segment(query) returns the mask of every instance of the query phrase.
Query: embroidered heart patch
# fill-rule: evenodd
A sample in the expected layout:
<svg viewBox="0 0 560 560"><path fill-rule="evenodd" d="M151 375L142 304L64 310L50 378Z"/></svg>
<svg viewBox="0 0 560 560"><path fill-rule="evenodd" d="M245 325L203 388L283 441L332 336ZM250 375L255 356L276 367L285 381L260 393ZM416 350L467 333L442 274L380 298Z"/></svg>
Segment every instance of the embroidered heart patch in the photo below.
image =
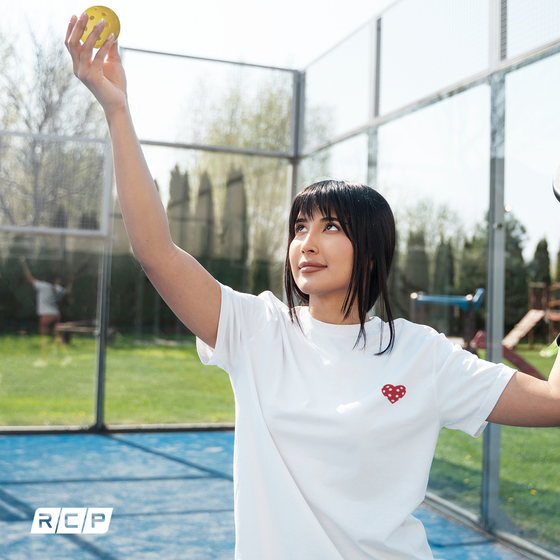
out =
<svg viewBox="0 0 560 560"><path fill-rule="evenodd" d="M402 385L394 386L390 384L386 384L382 389L382 394L393 404L403 397L406 393L406 388Z"/></svg>

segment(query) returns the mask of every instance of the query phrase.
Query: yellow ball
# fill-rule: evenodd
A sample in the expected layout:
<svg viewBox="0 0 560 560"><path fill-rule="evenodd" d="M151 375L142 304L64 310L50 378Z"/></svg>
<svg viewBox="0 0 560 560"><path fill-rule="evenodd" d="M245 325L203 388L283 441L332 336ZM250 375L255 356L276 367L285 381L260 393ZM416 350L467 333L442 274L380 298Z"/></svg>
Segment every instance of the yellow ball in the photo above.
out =
<svg viewBox="0 0 560 560"><path fill-rule="evenodd" d="M100 36L94 45L94 48L100 48L111 33L113 33L116 41L120 32L120 22L115 12L108 8L103 6L94 6L84 10L88 15L88 21L81 39L84 42L102 18L105 22L105 26Z"/></svg>

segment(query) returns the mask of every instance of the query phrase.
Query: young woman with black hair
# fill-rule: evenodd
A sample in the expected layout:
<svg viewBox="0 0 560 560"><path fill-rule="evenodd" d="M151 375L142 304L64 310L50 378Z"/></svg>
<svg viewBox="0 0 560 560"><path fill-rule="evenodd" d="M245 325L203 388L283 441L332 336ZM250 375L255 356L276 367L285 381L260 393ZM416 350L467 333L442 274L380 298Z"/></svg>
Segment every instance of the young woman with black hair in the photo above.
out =
<svg viewBox="0 0 560 560"><path fill-rule="evenodd" d="M548 381L540 381L500 364L487 363L464 351L428 327L392 319L387 290L387 281L395 246L395 227L392 212L382 196L366 186L336 181L321 182L304 189L294 199L289 220L289 240L286 261L286 306L268 291L258 296L238 293L218 283L195 259L176 246L171 239L165 212L137 141L127 106L125 77L116 46L110 36L92 60L92 48L104 25L97 26L82 46L80 40L87 20L84 16L70 20L66 41L76 73L103 106L110 129L118 194L122 213L134 253L163 298L196 337L201 361L218 365L229 373L236 400L236 429L234 464L236 558L247 560L307 560L426 559L432 557L422 525L411 514L423 500L439 430L444 426L478 436L488 421L519 426L560 426L560 362L556 362ZM380 303L388 320L366 316L376 301Z"/></svg>

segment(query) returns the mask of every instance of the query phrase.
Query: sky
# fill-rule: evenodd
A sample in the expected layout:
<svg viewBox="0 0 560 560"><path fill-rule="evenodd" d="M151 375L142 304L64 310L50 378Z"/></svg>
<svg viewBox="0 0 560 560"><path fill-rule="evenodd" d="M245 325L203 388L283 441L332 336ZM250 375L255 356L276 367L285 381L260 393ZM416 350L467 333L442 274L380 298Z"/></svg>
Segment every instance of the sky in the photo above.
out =
<svg viewBox="0 0 560 560"><path fill-rule="evenodd" d="M160 0L156 2L147 2L127 0L108 0L103 3L116 12L121 22L120 44L127 47L301 69L395 1L393 0L284 0L280 3L263 0L207 0L196 2L186 2L179 0ZM25 0L21 2L2 0L2 28L8 30L14 35L28 22L41 37L49 27L63 38L72 13L79 15L93 3L74 0Z"/></svg>

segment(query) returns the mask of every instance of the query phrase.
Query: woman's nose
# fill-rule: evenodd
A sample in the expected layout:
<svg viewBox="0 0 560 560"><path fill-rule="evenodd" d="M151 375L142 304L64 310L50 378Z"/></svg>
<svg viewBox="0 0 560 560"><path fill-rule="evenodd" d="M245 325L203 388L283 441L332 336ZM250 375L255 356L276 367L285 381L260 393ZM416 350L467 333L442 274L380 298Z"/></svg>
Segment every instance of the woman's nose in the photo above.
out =
<svg viewBox="0 0 560 560"><path fill-rule="evenodd" d="M317 253L318 249L313 235L309 232L305 237L302 243L301 248L302 253Z"/></svg>

